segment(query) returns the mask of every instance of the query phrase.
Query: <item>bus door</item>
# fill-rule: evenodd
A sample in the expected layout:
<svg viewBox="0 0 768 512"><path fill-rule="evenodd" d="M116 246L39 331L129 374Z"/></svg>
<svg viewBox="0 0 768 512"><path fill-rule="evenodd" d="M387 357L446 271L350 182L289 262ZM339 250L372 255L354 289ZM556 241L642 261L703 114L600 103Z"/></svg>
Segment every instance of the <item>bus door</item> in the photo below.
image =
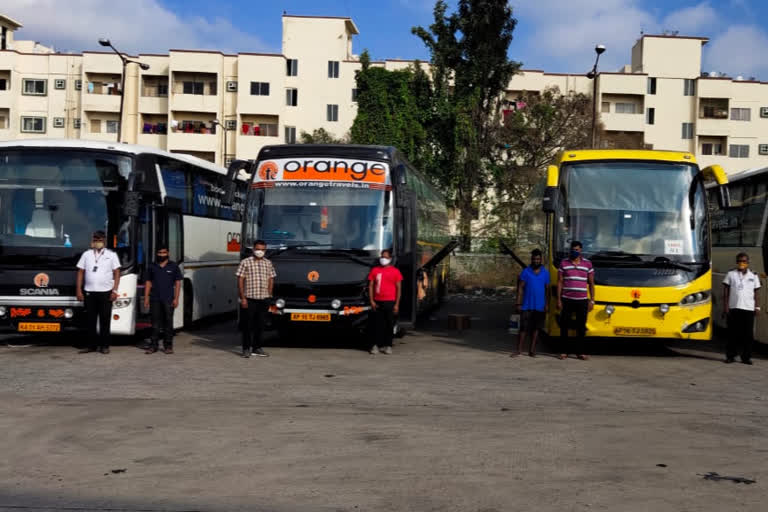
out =
<svg viewBox="0 0 768 512"><path fill-rule="evenodd" d="M183 231L182 216L180 212L171 207L159 205L154 205L152 211L151 252L147 252L148 261L154 261L157 248L164 246L168 247L170 261L174 261L179 265L182 275L184 275L183 246ZM174 310L173 328L181 328L184 324L184 308L186 304L184 297L184 287L182 286L179 297L179 306Z"/></svg>
<svg viewBox="0 0 768 512"><path fill-rule="evenodd" d="M416 197L414 193L404 187L399 187L396 192L395 227L395 241L396 265L403 275L403 279L399 314L397 319L401 323L414 323L416 318L416 275L417 271L416 258Z"/></svg>

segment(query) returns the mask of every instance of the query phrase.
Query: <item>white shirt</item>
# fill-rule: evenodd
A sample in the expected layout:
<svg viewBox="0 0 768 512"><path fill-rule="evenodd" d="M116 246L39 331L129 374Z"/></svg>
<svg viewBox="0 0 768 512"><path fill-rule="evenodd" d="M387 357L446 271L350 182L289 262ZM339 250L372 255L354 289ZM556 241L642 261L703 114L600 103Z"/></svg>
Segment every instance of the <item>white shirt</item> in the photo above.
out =
<svg viewBox="0 0 768 512"><path fill-rule="evenodd" d="M760 281L757 275L748 269L743 273L735 269L728 272L723 280L723 284L728 285L730 289L729 294L729 308L751 311L755 311L754 291L761 287Z"/></svg>
<svg viewBox="0 0 768 512"><path fill-rule="evenodd" d="M119 259L116 253L105 248L99 251L91 249L84 252L77 264L77 268L84 270L85 279L84 286L84 290L90 292L101 292L112 291L114 284L114 270L121 267Z"/></svg>

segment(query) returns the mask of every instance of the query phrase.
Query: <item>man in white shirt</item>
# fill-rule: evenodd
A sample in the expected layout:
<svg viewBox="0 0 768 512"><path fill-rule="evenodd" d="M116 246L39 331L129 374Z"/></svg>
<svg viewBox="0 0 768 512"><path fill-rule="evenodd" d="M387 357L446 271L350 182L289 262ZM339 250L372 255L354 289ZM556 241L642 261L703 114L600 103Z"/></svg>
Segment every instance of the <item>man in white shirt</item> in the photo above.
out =
<svg viewBox="0 0 768 512"><path fill-rule="evenodd" d="M752 365L751 355L753 342L753 329L755 312L761 310L757 305L757 291L761 286L759 277L749 269L749 259L747 254L742 252L737 255L737 268L728 272L723 281L724 296L723 294L724 313L727 317L729 331L726 350L726 363L734 362L736 355L740 353L741 361L745 364Z"/></svg>
<svg viewBox="0 0 768 512"><path fill-rule="evenodd" d="M83 352L94 352L98 350L104 354L109 354L112 301L116 300L120 277L120 262L117 254L105 247L106 234L102 231L95 231L92 236L91 248L83 253L77 264L78 271L77 275L76 288L77 299L85 303L87 324L89 331L89 347ZM96 326L97 319L99 326L98 332Z"/></svg>

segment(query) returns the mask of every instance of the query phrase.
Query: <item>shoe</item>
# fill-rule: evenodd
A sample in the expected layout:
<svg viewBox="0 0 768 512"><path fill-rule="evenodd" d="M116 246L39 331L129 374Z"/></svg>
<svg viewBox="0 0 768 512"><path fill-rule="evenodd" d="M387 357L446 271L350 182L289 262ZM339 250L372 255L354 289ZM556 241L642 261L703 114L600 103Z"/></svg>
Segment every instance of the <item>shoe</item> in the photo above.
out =
<svg viewBox="0 0 768 512"><path fill-rule="evenodd" d="M381 353L388 355L392 355L393 351L391 346L386 346L381 349Z"/></svg>
<svg viewBox="0 0 768 512"><path fill-rule="evenodd" d="M108 347L102 347L100 350L101 353L106 355L110 353L110 348Z"/></svg>
<svg viewBox="0 0 768 512"><path fill-rule="evenodd" d="M590 359L590 356L583 354L579 355L578 354L578 359L581 360L586 361Z"/></svg>
<svg viewBox="0 0 768 512"><path fill-rule="evenodd" d="M742 363L748 365L753 365L753 363L751 359L746 359L748 360L742 360Z"/></svg>
<svg viewBox="0 0 768 512"><path fill-rule="evenodd" d="M369 353L373 355L378 354L380 353L377 345L373 345L369 350Z"/></svg>
<svg viewBox="0 0 768 512"><path fill-rule="evenodd" d="M269 357L269 354L264 351L263 348L259 347L258 347L253 350L253 354L260 357Z"/></svg>
<svg viewBox="0 0 768 512"><path fill-rule="evenodd" d="M510 354L511 359L512 358L515 358L519 356L520 356L520 352L514 352Z"/></svg>
<svg viewBox="0 0 768 512"><path fill-rule="evenodd" d="M529 352L528 356L533 358L537 357L537 354L534 352Z"/></svg>
<svg viewBox="0 0 768 512"><path fill-rule="evenodd" d="M99 351L95 348L89 347L90 348L86 348L79 351L80 354L93 353Z"/></svg>
<svg viewBox="0 0 768 512"><path fill-rule="evenodd" d="M731 357L727 357L724 362L727 364L730 364L735 362L735 359Z"/></svg>
<svg viewBox="0 0 768 512"><path fill-rule="evenodd" d="M173 348L169 347L168 348L164 348L163 352L169 355L174 353Z"/></svg>
<svg viewBox="0 0 768 512"><path fill-rule="evenodd" d="M145 354L154 354L158 349L154 347L151 347L146 349Z"/></svg>
<svg viewBox="0 0 768 512"><path fill-rule="evenodd" d="M242 352L242 357L246 358L250 358L252 353L251 349L250 348L248 349L244 349Z"/></svg>

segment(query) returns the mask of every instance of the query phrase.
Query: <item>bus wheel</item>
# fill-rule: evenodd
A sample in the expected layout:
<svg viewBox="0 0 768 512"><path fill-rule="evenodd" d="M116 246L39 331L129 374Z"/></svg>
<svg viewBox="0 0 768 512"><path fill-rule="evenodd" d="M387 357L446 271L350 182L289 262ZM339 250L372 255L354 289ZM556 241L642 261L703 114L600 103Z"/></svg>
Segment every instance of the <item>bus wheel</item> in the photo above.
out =
<svg viewBox="0 0 768 512"><path fill-rule="evenodd" d="M194 302L193 297L193 286L189 280L185 280L183 284L184 288L183 321L185 330L191 330L193 327L193 306Z"/></svg>

